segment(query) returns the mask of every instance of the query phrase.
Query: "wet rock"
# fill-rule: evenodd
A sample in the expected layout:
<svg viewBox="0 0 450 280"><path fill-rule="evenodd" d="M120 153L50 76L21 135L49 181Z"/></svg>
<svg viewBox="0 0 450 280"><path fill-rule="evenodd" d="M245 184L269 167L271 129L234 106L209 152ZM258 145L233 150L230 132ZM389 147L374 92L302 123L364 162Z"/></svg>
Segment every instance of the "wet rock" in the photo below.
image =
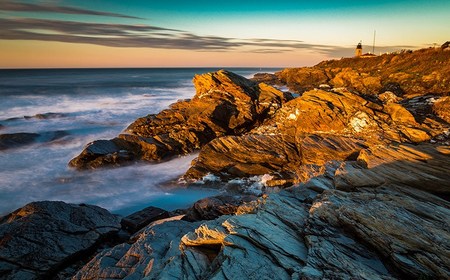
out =
<svg viewBox="0 0 450 280"><path fill-rule="evenodd" d="M67 204L63 202L55 202L45 201L31 203L5 216L0 219L0 274L7 279L49 279L70 264L87 255L109 234L116 232L120 229L119 219L104 209L96 206Z"/></svg>
<svg viewBox="0 0 450 280"><path fill-rule="evenodd" d="M70 161L68 165L80 169L92 169L106 165L116 166L127 165L135 158L135 154L139 152L137 146L117 138L110 140L97 140L88 144L81 154Z"/></svg>
<svg viewBox="0 0 450 280"><path fill-rule="evenodd" d="M222 70L217 72L195 76L193 81L196 88L196 94L193 99L180 101L171 105L169 109L164 110L158 114L146 116L135 121L118 138L111 140L116 146L113 150L114 154L119 150L125 150L130 154L129 159L134 160L138 159L142 160L155 161L166 159L176 155L189 153L200 148L213 139L227 135L237 135L247 132L275 113L290 97L282 92L272 87L262 83L258 84L233 73ZM85 150L80 155L71 161L70 165L77 168L94 167L111 164L115 165L117 161L106 158L112 153L92 153Z"/></svg>
<svg viewBox="0 0 450 280"><path fill-rule="evenodd" d="M152 222L158 220L164 219L169 217L169 213L165 210L155 207L151 206L147 207L124 218L121 221L122 228L126 230L131 233L135 233Z"/></svg>
<svg viewBox="0 0 450 280"><path fill-rule="evenodd" d="M193 206L188 210L182 220L191 221L212 220L217 218L223 215L231 215L236 213L241 205L248 203L257 199L257 197L252 195L222 195L218 196L210 197L195 202Z"/></svg>
<svg viewBox="0 0 450 280"><path fill-rule="evenodd" d="M36 133L15 133L11 134L1 134L0 137L0 150L3 150L22 146L30 144L36 141L40 135Z"/></svg>
<svg viewBox="0 0 450 280"><path fill-rule="evenodd" d="M21 147L35 143L40 143L51 142L69 135L66 131L48 131L50 132L34 133L20 133L4 134L0 134L0 150L4 150L8 149Z"/></svg>
<svg viewBox="0 0 450 280"><path fill-rule="evenodd" d="M33 116L24 116L25 119L29 119L34 118L43 120L50 119L66 117L67 115L68 114L60 113L56 113L48 112L50 113L37 114Z"/></svg>

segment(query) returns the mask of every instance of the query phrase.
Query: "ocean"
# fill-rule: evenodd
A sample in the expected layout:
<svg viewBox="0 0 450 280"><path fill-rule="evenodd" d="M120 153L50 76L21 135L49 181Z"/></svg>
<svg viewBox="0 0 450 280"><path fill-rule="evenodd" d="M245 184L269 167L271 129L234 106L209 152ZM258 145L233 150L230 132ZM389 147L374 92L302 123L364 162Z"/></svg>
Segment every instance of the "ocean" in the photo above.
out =
<svg viewBox="0 0 450 280"><path fill-rule="evenodd" d="M99 139L110 139L116 136L138 117L157 113L180 99L192 98L196 92L191 82L194 75L218 70L219 68L141 68L137 69L43 69L21 70L0 70L0 134L25 133L38 133L42 135L32 144L13 148L0 150L0 215L4 215L32 201L49 200L57 200L72 203L86 203L100 206L120 215L127 215L148 206L154 206L169 210L184 208L201 198L217 194L220 190L203 188L187 188L177 183L177 179L188 169L196 154L185 155L162 163L139 163L125 167L84 171L77 171L67 166L68 161L79 154L87 143ZM259 72L274 72L280 69L256 68L230 68L229 70L248 78Z"/></svg>

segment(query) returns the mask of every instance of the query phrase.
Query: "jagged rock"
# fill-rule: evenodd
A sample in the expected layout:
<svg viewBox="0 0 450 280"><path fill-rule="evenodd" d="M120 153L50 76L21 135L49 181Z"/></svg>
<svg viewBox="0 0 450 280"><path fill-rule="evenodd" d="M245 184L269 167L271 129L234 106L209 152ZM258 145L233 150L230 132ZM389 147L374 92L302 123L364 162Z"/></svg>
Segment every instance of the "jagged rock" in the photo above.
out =
<svg viewBox="0 0 450 280"><path fill-rule="evenodd" d="M242 177L267 174L280 177L280 173L284 174L282 178L287 185L301 181L304 176L304 165L322 165L329 160L354 160L358 155L359 151L369 146L394 142L409 142L418 143L430 140L432 136L438 135L448 130L448 125L429 120L419 124L414 115L402 105L396 103L378 104L346 90L334 90L330 92L321 90L304 92L302 96L288 102L269 119L246 135L221 137L214 140L203 147L197 159L193 161L191 168L185 174L185 179L198 179L210 173L222 177Z"/></svg>
<svg viewBox="0 0 450 280"><path fill-rule="evenodd" d="M382 89L381 81L381 77L373 77L366 73L361 73L350 68L345 68L338 72L335 76L330 82L334 87L344 87L351 88L361 93L366 94L370 94L377 93Z"/></svg>
<svg viewBox="0 0 450 280"><path fill-rule="evenodd" d="M429 93L433 93L441 95L447 95L450 88L450 67L450 53L446 51L437 51L433 49L424 49L411 52L404 52L396 54L387 54L366 59L345 58L338 60L334 60L324 61L312 67L294 68L288 68L276 73L275 74L283 84L287 86L292 90L301 92L315 88L317 88L322 84L329 84L335 87L345 86L350 90L355 90L362 93L374 95L387 91L391 91L400 96L404 94L417 94L421 95Z"/></svg>
<svg viewBox="0 0 450 280"><path fill-rule="evenodd" d="M234 136L222 137L214 140L205 146L201 151L197 159L193 161L193 166L185 173L185 178L190 179L198 179L209 173L212 173L221 176L242 177L256 175L270 174L276 171L280 171L290 163L294 164L300 160L296 149L295 144L286 142L278 135L260 135L250 134L243 136Z"/></svg>
<svg viewBox="0 0 450 280"><path fill-rule="evenodd" d="M181 237L188 232L194 230L200 224L180 220L182 216L178 216L162 220L156 221L131 238L129 243L125 243L118 245L111 249L105 250L96 256L79 271L72 279L121 279L128 278L141 279L145 277L156 278L151 276L166 267L171 259L175 260L180 252L179 247ZM174 269L173 274L168 278L181 277L179 270L183 269L182 264L178 263L179 267L171 267ZM191 270L184 271L195 278L195 272Z"/></svg>
<svg viewBox="0 0 450 280"><path fill-rule="evenodd" d="M449 215L449 203L425 192L405 187L389 185L376 189L360 189L360 192L350 193L328 189L321 195L307 188L298 187L262 198L252 213L243 213L237 216L225 216L203 224L172 221L150 226L133 239L134 244L122 244L100 254L81 270L75 279L90 279L95 276L101 279L147 278L156 279L175 277L182 279L233 279L240 278L251 279L264 276L274 277L279 279L356 279L439 278L445 278L449 271L450 260L446 253L449 249L445 242L449 237L449 225L445 218Z"/></svg>
<svg viewBox="0 0 450 280"><path fill-rule="evenodd" d="M110 140L116 146L105 153L93 153L88 150L94 148L89 146L77 157L71 161L70 165L77 168L92 168L109 164L121 164L125 157L118 160L110 160L111 155L121 151L127 154L126 160L157 160L166 159L172 156L189 153L200 148L214 138L229 135L238 135L248 131L276 112L283 104L292 97L272 87L262 83L258 84L230 72L222 70L217 72L195 76L193 81L197 92L192 100L182 101L172 104L170 108L155 115L149 115L135 121L117 138Z"/></svg>
<svg viewBox="0 0 450 280"><path fill-rule="evenodd" d="M107 165L118 166L131 163L129 162L134 159L139 152L139 148L131 143L118 138L115 138L111 140L97 140L88 144L81 154L70 161L69 166L75 167L81 169L92 169Z"/></svg>
<svg viewBox="0 0 450 280"><path fill-rule="evenodd" d="M256 73L253 78L250 79L253 81L259 83L263 82L264 83L271 85L277 85L281 83L281 82L278 77L274 74L268 73Z"/></svg>
<svg viewBox="0 0 450 280"><path fill-rule="evenodd" d="M134 233L141 229L152 222L158 220L164 219L169 217L169 213L165 210L155 207L151 206L143 209L137 212L131 214L126 217L124 217L121 221L122 228L126 230L131 233Z"/></svg>
<svg viewBox="0 0 450 280"><path fill-rule="evenodd" d="M393 103L383 105L375 103L358 95L345 90L335 90L330 92L321 90L307 91L300 97L286 103L272 118L267 120L258 130L276 132L292 137L296 135L315 133L324 133L365 139L372 142L383 141L393 141L402 142L406 141L417 142L427 141L431 138L426 131L433 130L426 126L416 122L413 115L400 105ZM434 129L441 133L445 128ZM271 131L270 127L276 127L276 129Z"/></svg>
<svg viewBox="0 0 450 280"><path fill-rule="evenodd" d="M320 87L321 84L326 84L329 82L329 78L323 70L309 67L302 68L287 68L281 71L276 73L275 76L283 83L295 92L301 93L308 90L311 90L317 87Z"/></svg>
<svg viewBox="0 0 450 280"><path fill-rule="evenodd" d="M446 41L445 43L441 45L441 49L444 50L449 50L450 48L449 49L450 43L450 41Z"/></svg>
<svg viewBox="0 0 450 280"><path fill-rule="evenodd" d="M267 181L265 185L290 185L301 180L304 172L302 165L322 165L331 159L340 160L356 158L360 150L366 147L363 141L351 138L329 135L310 135L298 139L298 143L291 142L281 135L263 135L249 134L244 136L233 136L223 137L213 140L202 149L198 157L185 175L185 179L198 179L210 173L225 177L242 177L268 174L274 177Z"/></svg>
<svg viewBox="0 0 450 280"><path fill-rule="evenodd" d="M402 100L402 99L392 92L390 91L386 91L382 93L377 97L385 104L392 103L397 103Z"/></svg>
<svg viewBox="0 0 450 280"><path fill-rule="evenodd" d="M31 203L5 216L0 219L0 275L6 279L49 279L57 274L57 272L78 259L84 256L94 249L106 235L116 232L120 229L119 219L104 209L96 206L67 204L63 202L55 202L46 201Z"/></svg>
<svg viewBox="0 0 450 280"><path fill-rule="evenodd" d="M450 169L450 146L437 146L429 144L412 145L408 144L400 144L402 145L377 146L362 150L357 159L358 164L346 162L336 171L335 184L337 188L346 190L360 187L369 186L375 187L388 183L403 184L434 193L443 195L450 194L450 183L449 179Z"/></svg>
<svg viewBox="0 0 450 280"><path fill-rule="evenodd" d="M220 196L209 197L195 202L193 206L188 210L182 220L193 221L212 220L217 218L223 215L229 215L234 214L238 211L240 206L246 203L252 202L258 198L252 195L218 195Z"/></svg>
<svg viewBox="0 0 450 280"><path fill-rule="evenodd" d="M396 278L409 279L446 279L450 273L450 258L449 253L450 247L447 241L450 237L450 225L448 217L450 213L450 203L428 193L410 188L391 185L387 185L380 188L371 190L361 189L357 192L349 193L334 190L325 192L311 207L306 238L310 244L308 255L308 267L318 275L309 279L352 279L390 279L388 271ZM355 261L370 267L371 275L361 270L359 265L355 267ZM383 260L376 263L373 259Z"/></svg>

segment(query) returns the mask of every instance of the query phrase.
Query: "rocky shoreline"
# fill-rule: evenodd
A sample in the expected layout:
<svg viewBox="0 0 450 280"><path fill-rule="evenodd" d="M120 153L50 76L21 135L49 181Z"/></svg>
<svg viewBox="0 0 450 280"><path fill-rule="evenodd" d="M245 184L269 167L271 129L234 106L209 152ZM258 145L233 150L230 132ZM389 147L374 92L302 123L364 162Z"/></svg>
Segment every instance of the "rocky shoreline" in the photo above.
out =
<svg viewBox="0 0 450 280"><path fill-rule="evenodd" d="M195 203L190 209L169 212L151 206L127 217L118 217L96 206L67 204L63 202L33 202L0 219L0 277L6 279L354 279L446 279L450 274L450 78L450 52L443 49L425 49L417 51L365 59L357 58L326 61L312 67L286 69L274 74L260 74L249 80L225 70L196 76L193 81L197 92L192 99L179 101L160 113L139 118L115 139L93 141L69 165L80 170L104 167L118 167L140 161L158 162L199 150L199 155L183 178L189 184L198 184L199 180L213 176L215 185L230 190L230 194L204 199ZM292 93L278 90L288 87Z"/></svg>

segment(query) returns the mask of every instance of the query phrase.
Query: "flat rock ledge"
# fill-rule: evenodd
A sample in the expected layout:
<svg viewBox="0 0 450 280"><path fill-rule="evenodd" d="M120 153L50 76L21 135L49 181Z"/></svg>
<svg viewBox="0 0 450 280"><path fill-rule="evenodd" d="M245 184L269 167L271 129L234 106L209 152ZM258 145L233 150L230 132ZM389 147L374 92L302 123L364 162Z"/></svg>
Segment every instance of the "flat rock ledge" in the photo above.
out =
<svg viewBox="0 0 450 280"><path fill-rule="evenodd" d="M0 279L53 279L60 272L78 260L95 252L95 247L110 235L119 231L120 227L120 219L102 208L96 206L83 204L77 205L54 201L32 202L0 219Z"/></svg>

